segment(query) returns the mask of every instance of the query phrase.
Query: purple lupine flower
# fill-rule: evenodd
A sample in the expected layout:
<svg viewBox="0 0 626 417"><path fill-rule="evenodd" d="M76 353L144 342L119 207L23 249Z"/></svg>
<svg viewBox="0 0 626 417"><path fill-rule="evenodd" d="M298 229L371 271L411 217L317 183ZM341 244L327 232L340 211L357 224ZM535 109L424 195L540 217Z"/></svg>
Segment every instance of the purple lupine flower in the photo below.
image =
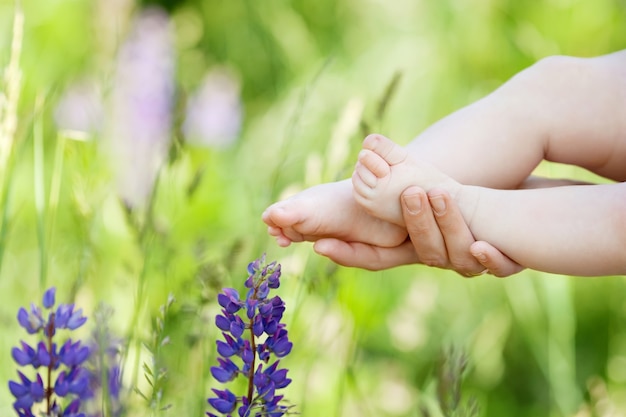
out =
<svg viewBox="0 0 626 417"><path fill-rule="evenodd" d="M229 382L241 375L248 380L248 390L246 394L238 396L228 390L213 390L216 396L208 399L209 404L223 416L231 417L236 408L239 417L264 416L280 417L287 413L289 407L281 403L283 395L276 395L276 390L284 388L290 384L291 379L287 378L287 369L279 368L279 359L267 366L272 356L279 358L286 356L292 349L285 326L281 321L285 308L285 303L277 296L268 299L270 289L279 288L280 265L275 262L266 264L264 256L248 264L249 277L245 280L245 286L248 290L245 300L241 300L237 291L227 287L218 297L218 303L222 307L221 314L216 315L215 324L222 332L224 340L217 340L218 365L211 368L211 375L221 383ZM208 417L216 417L219 415L207 412ZM261 363L256 366L257 357Z"/></svg>
<svg viewBox="0 0 626 417"><path fill-rule="evenodd" d="M24 307L19 309L17 318L20 325L30 334L34 334L40 331L43 327L45 323L42 314L41 309L33 304L31 304L31 308L29 313Z"/></svg>
<svg viewBox="0 0 626 417"><path fill-rule="evenodd" d="M170 143L174 92L174 51L169 19L166 13L159 9L146 9L135 19L129 36L120 48L115 75L106 130L119 194L127 206L131 208L143 205L151 194L159 170L166 158Z"/></svg>
<svg viewBox="0 0 626 417"><path fill-rule="evenodd" d="M44 308L49 309L55 304L56 288L52 287L49 289L44 293L42 303Z"/></svg>
<svg viewBox="0 0 626 417"><path fill-rule="evenodd" d="M254 375L254 383L258 393L266 402L271 402L274 398L275 394L275 390L286 387L291 381L290 379L286 377L287 373L287 369L276 369L280 361L276 361L270 366L264 369L261 363Z"/></svg>
<svg viewBox="0 0 626 417"><path fill-rule="evenodd" d="M33 348L23 341L21 341L22 348L14 347L12 350L12 356L14 360L18 365L22 366L31 365L37 369L40 365L40 364L37 358L37 352Z"/></svg>
<svg viewBox="0 0 626 417"><path fill-rule="evenodd" d="M186 142L195 145L209 147L225 148L233 144L238 136L242 125L242 107L239 91L239 84L229 72L221 69L215 69L207 75L199 89L191 95L187 103L186 116L182 127Z"/></svg>
<svg viewBox="0 0 626 417"><path fill-rule="evenodd" d="M58 415L61 417L85 417L84 413L80 412L81 401L79 399L75 399L63 410L62 414L58 413L54 415Z"/></svg>
<svg viewBox="0 0 626 417"><path fill-rule="evenodd" d="M220 366L214 367L211 368L211 373L216 380L223 383L233 380L237 375L239 369L236 364L229 359L225 358L218 358L218 362L220 363Z"/></svg>
<svg viewBox="0 0 626 417"><path fill-rule="evenodd" d="M9 390L15 398L13 406L19 416L34 416L32 406L45 401L47 415L74 417L85 417L79 411L80 399L88 395L88 380L86 372L82 365L89 356L90 350L79 341L74 342L68 338L59 350L53 339L59 329L73 330L81 326L87 320L82 315L82 309L75 310L73 304L62 304L55 310L56 289L52 287L45 292L42 298L43 309L47 311L48 319L44 320L41 308L31 304L30 312L23 308L19 309L17 318L20 325L30 334L42 332L44 340L39 342L36 347L31 347L28 343L21 341L21 347L12 348L12 357L19 366L35 368L34 380L29 379L23 372L18 370L19 382L9 381ZM58 397L73 397L74 401L62 411L52 394ZM60 369L53 386L45 386L43 380L52 382L52 372ZM39 368L44 368L45 379L39 372Z"/></svg>
<svg viewBox="0 0 626 417"><path fill-rule="evenodd" d="M126 393L122 386L122 360L121 356L123 340L114 336L109 327L109 322L113 313L113 309L101 303L94 312L93 317L95 322L93 334L89 345L91 353L86 366L89 372L89 390L91 395L89 405L96 404L100 405L88 411L87 417L104 417L103 409L108 410L107 417L120 417L124 411L125 406L122 396ZM106 407L101 406L106 403Z"/></svg>
<svg viewBox="0 0 626 417"><path fill-rule="evenodd" d="M60 363L64 364L68 367L73 367L77 366L85 361L88 357L90 353L90 349L86 346L82 346L80 341L73 343L71 339L68 339L65 343L60 349L58 353L58 358Z"/></svg>
<svg viewBox="0 0 626 417"><path fill-rule="evenodd" d="M218 397L209 399L208 401L218 412L226 414L231 413L235 409L237 402L237 397L233 393L228 390L220 390L212 389L217 396ZM206 413L210 416L214 416L212 414Z"/></svg>
<svg viewBox="0 0 626 417"><path fill-rule="evenodd" d="M35 380L31 381L22 373L18 370L18 375L20 378L21 383L13 381L9 381L9 388L11 393L16 399L14 406L17 412L24 411L24 412L28 411L32 413L30 409L34 403L42 401L44 397L45 391L42 378L38 373Z"/></svg>
<svg viewBox="0 0 626 417"><path fill-rule="evenodd" d="M237 312L242 307L243 303L240 301L238 292L234 289L230 288L224 288L222 293L218 295L218 303L225 309L227 313L232 314Z"/></svg>

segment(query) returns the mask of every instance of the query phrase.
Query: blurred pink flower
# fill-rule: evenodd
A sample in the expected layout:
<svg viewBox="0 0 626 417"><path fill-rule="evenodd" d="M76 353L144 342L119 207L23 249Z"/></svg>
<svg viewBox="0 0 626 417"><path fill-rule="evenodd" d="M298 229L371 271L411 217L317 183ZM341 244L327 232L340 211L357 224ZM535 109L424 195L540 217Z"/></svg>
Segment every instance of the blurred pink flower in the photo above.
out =
<svg viewBox="0 0 626 417"><path fill-rule="evenodd" d="M59 130L70 137L78 139L83 139L101 131L104 115L102 100L98 86L94 82L87 80L81 80L69 86L63 94L58 102L54 112L54 119Z"/></svg>
<svg viewBox="0 0 626 417"><path fill-rule="evenodd" d="M235 78L223 69L215 69L207 75L199 89L191 95L187 104L186 117L183 126L183 130L187 143L194 145L223 148L227 147L233 144L237 138L241 129L242 119L242 108L239 84Z"/></svg>
<svg viewBox="0 0 626 417"><path fill-rule="evenodd" d="M171 136L171 117L174 92L174 52L168 15L158 9L150 9L141 13L134 22L128 38L122 45L119 51L110 105L110 117L107 128L109 145L113 160L118 191L121 197L129 207L139 206L145 203L151 194L157 174L167 155Z"/></svg>

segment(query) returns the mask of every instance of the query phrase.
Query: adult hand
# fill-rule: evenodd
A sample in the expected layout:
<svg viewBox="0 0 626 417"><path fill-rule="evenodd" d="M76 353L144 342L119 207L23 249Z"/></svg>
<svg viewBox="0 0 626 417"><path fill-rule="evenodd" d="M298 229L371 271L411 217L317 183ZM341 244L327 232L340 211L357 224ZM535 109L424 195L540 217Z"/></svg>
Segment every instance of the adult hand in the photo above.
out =
<svg viewBox="0 0 626 417"><path fill-rule="evenodd" d="M483 241L476 241L457 206L446 191L434 189L427 194L418 187L409 187L401 196L404 217L414 250L421 262L427 265L453 270L466 277L476 276L488 272L496 276L503 277L520 272L523 268L488 243Z"/></svg>
<svg viewBox="0 0 626 417"><path fill-rule="evenodd" d="M357 242L346 242L335 239L320 239L313 245L317 253L327 257L341 265L374 270L380 270L402 265L420 263L431 266L453 270L466 277L476 276L488 272L499 277L505 277L520 272L523 268L486 242L475 240L457 206L446 192L439 190L431 190L428 194L418 187L413 186L404 191L401 197L404 218L410 239L395 248L384 248Z"/></svg>

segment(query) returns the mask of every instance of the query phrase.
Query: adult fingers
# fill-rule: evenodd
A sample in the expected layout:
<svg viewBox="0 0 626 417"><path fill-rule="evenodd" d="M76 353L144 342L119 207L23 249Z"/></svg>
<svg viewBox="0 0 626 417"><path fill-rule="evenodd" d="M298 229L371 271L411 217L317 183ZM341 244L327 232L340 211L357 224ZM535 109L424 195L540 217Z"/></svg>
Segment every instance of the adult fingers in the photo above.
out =
<svg viewBox="0 0 626 417"><path fill-rule="evenodd" d="M517 273L523 270L524 267L516 263L494 247L488 243L483 241L476 241L470 247L470 252L483 267L488 269L490 273L498 277L506 277Z"/></svg>
<svg viewBox="0 0 626 417"><path fill-rule="evenodd" d="M447 192L439 189L433 189L428 194L429 201L436 223L445 243L448 258L452 269L464 276L470 277L484 273L485 268L471 253L469 249L471 245L476 241L458 207Z"/></svg>
<svg viewBox="0 0 626 417"><path fill-rule="evenodd" d="M374 271L391 268L397 266L417 263L419 260L413 248L411 242L407 241L397 247L389 248L384 248L358 242L346 242L338 239L330 238L325 238L319 240L314 243L314 249L317 253L330 259L334 262L342 266L355 267Z"/></svg>
<svg viewBox="0 0 626 417"><path fill-rule="evenodd" d="M401 196L401 203L404 221L415 252L420 262L426 265L444 268L448 268L450 264L444 239L435 220L425 191L416 186L411 186L404 191Z"/></svg>

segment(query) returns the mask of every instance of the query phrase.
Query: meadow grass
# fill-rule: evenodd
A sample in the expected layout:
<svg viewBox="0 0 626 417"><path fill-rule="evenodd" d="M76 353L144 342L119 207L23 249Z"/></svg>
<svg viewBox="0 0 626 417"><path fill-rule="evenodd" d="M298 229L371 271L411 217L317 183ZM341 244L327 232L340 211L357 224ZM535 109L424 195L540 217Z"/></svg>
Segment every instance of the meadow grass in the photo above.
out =
<svg viewBox="0 0 626 417"><path fill-rule="evenodd" d="M164 415L200 416L210 409L206 401L216 384L209 371L215 364L217 293L224 287L243 288L247 264L264 253L284 266L280 295L286 303L285 319L294 348L284 362L293 381L284 391L295 411L305 416L534 416L567 417L617 416L626 414L626 333L623 277L584 279L525 271L504 281L488 277L466 281L453 273L415 265L376 273L340 267L314 254L308 243L280 250L267 235L259 216L269 203L313 184L348 177L364 134L374 128L404 144L440 117L484 95L532 62L550 54L599 55L626 47L624 2L607 0L490 2L338 1L251 2L184 1L170 12L176 42L177 88L170 149L143 207L130 209L120 200L113 181L115 170L103 148L106 132L94 132L89 141L79 142L65 136L55 124L55 107L64 91L74 80L87 76L99 81L105 103L113 86L114 55L141 4L100 1L25 2L0 5L0 22L13 22L0 30L0 68L4 68L0 94L0 301L0 383L0 415L13 413L7 381L17 378L10 351L23 337L15 319L19 307L39 301L47 286L57 286L59 295L83 308L88 321L81 335L88 337L99 304L111 306L110 330L122 339L126 416ZM181 127L186 97L200 84L205 71L225 65L238 76L245 118L237 140L227 149L185 145ZM542 175L604 181L578 169L545 163L536 170ZM446 381L442 368L456 361L440 358L451 347L465 359ZM86 25L100 30L82 33Z"/></svg>

